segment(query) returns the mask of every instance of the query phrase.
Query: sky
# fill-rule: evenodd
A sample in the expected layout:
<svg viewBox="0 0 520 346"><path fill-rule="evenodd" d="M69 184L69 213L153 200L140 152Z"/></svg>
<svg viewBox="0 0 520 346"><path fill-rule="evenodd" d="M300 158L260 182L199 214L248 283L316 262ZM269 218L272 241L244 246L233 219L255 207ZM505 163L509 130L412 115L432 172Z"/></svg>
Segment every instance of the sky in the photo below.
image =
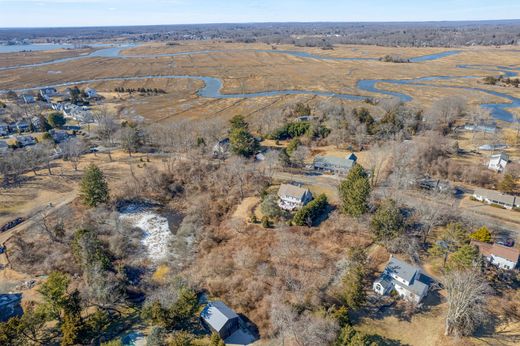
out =
<svg viewBox="0 0 520 346"><path fill-rule="evenodd" d="M467 20L520 19L520 0L222 0L218 1L214 0L0 0L0 27L37 27L96 26L171 24L224 23L264 22L308 22L325 21L348 22L371 21L432 21Z"/></svg>

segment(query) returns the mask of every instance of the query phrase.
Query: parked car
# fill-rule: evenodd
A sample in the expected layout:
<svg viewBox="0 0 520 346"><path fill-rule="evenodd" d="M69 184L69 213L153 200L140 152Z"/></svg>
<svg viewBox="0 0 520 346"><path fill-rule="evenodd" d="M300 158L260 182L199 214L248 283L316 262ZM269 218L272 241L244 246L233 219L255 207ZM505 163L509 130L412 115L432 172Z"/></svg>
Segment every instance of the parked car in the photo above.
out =
<svg viewBox="0 0 520 346"><path fill-rule="evenodd" d="M515 241L512 239L507 239L498 241L497 240L497 244L508 247L513 247L515 245Z"/></svg>
<svg viewBox="0 0 520 346"><path fill-rule="evenodd" d="M0 233L8 230L13 228L18 225L24 221L25 221L24 218L19 217L3 225L0 229Z"/></svg>

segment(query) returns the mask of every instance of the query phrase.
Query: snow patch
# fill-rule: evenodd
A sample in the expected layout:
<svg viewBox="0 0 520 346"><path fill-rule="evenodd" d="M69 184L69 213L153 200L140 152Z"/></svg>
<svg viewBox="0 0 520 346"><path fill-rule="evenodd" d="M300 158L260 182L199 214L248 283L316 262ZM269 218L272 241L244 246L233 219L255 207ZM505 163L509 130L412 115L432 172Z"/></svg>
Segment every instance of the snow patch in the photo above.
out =
<svg viewBox="0 0 520 346"><path fill-rule="evenodd" d="M120 219L134 227L141 229L144 233L141 243L146 249L148 258L155 262L159 262L167 257L169 253L169 244L172 240L173 236L169 226L168 219L151 209L142 206L131 204L122 209L120 212Z"/></svg>

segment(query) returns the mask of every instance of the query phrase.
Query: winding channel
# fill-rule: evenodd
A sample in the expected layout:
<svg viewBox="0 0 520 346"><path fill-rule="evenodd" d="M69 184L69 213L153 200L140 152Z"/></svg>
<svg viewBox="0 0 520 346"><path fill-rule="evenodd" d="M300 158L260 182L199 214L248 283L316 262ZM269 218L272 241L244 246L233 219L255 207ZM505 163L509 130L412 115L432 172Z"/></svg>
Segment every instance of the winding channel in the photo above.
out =
<svg viewBox="0 0 520 346"><path fill-rule="evenodd" d="M203 81L205 86L198 90L198 96L208 98L226 99L243 98L250 98L287 95L310 95L330 97L358 101L365 100L368 96L328 92L300 90L277 90L253 93L221 94L223 83L221 79L214 77L191 75L149 75L145 76L111 77L60 83L56 84L13 90L17 92L23 92L48 87L60 87L107 81L122 81L156 79L194 79ZM378 87L378 83L384 83L398 85L411 85L419 87L456 89L480 92L506 99L509 103L494 103L480 104L484 108L489 109L493 117L499 120L510 122L515 121L515 117L508 109L520 107L520 98L515 97L507 94L481 88L432 84L427 82L454 80L459 79L474 79L482 77L470 76L436 76L411 79L389 79L359 80L356 86L359 90L380 95L396 97L405 103L414 100L411 96L400 92L387 90ZM97 50L89 54L32 64L1 67L0 71L37 67L95 57L127 59L138 58L170 57L200 54L206 54L244 51L239 49L219 50L208 50L150 55L122 55L121 51L135 45L122 45ZM374 61L379 59L373 58L345 57L341 58L322 56L305 52L285 50L244 50L247 51L264 52L289 55L301 58L306 58L327 61L358 61L369 60ZM481 70L500 73L506 77L516 77L520 71L520 67L477 65L457 65L456 67L462 69ZM431 61L458 54L462 51L452 50L439 53L411 58L411 63L418 63ZM0 93L4 93L8 90L0 90Z"/></svg>

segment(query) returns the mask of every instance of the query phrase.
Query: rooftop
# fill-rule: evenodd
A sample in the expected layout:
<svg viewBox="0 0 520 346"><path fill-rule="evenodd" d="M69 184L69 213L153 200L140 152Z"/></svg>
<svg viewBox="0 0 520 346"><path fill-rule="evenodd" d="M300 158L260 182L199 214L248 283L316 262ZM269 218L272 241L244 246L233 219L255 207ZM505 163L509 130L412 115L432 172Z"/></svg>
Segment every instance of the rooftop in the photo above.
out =
<svg viewBox="0 0 520 346"><path fill-rule="evenodd" d="M314 164L322 165L341 168L348 169L352 168L356 161L356 160L352 158L352 154L347 158L343 158L332 156L316 156L314 160Z"/></svg>
<svg viewBox="0 0 520 346"><path fill-rule="evenodd" d="M411 282L418 271L420 272L420 268L418 268L398 259L397 257L392 257L386 267L384 271L388 274L393 274L398 276L406 281Z"/></svg>
<svg viewBox="0 0 520 346"><path fill-rule="evenodd" d="M506 259L512 262L517 263L520 255L520 250L512 247L509 247L497 244L492 244L481 242L476 241L472 241L471 244L476 245L479 249L480 253L486 257L492 255Z"/></svg>
<svg viewBox="0 0 520 346"><path fill-rule="evenodd" d="M488 199L492 201L496 201L499 202L509 205L514 205L515 200L515 196L510 195L502 193L498 191L486 189L476 189L474 193L474 195L483 197Z"/></svg>
<svg viewBox="0 0 520 346"><path fill-rule="evenodd" d="M309 190L294 185L288 184L282 184L279 189L278 194L279 197L290 197L294 198L298 200L303 200L304 196L308 191Z"/></svg>
<svg viewBox="0 0 520 346"><path fill-rule="evenodd" d="M225 326L226 322L230 320L238 317L238 315L231 309L221 301L209 302L206 307L202 310L201 316L214 330L219 331Z"/></svg>

